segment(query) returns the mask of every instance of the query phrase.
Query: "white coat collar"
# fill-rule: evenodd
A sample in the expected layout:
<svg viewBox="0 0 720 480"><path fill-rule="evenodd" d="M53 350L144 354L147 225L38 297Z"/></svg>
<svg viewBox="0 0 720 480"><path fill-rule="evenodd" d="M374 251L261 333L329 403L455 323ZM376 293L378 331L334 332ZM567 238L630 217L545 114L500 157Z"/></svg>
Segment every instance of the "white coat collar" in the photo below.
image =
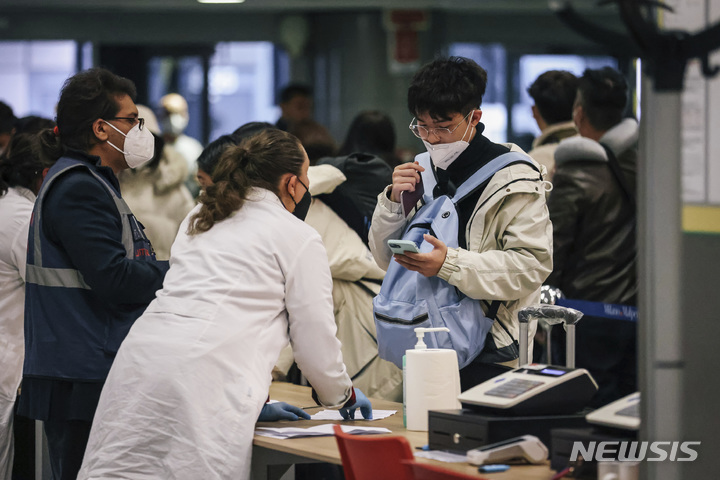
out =
<svg viewBox="0 0 720 480"><path fill-rule="evenodd" d="M558 166L566 162L574 160L582 160L604 162L608 161L606 152L600 143L589 138L579 137L571 137L561 141L555 153L555 161ZM600 140L604 144L614 152L616 156L627 150L637 143L639 134L639 129L637 121L628 117L606 132Z"/></svg>
<svg viewBox="0 0 720 480"><path fill-rule="evenodd" d="M19 195L25 198L31 202L34 203L36 199L36 195L30 190L24 187L20 186L15 186L17 187L12 187L16 192Z"/></svg>
<svg viewBox="0 0 720 480"><path fill-rule="evenodd" d="M246 196L246 201L257 202L262 202L266 203L275 204L282 208L284 211L286 208L279 197L273 192L269 190L263 188L257 187L250 187Z"/></svg>
<svg viewBox="0 0 720 480"><path fill-rule="evenodd" d="M309 189L312 196L316 196L322 194L327 194L331 193L341 184L347 180L346 176L339 169L332 165L326 164L321 165L311 166L308 169L308 177L310 181Z"/></svg>
<svg viewBox="0 0 720 480"><path fill-rule="evenodd" d="M638 122L632 118L626 118L609 130L601 137L600 142L604 144L610 148L616 156L630 148L637 143L639 136L639 129Z"/></svg>

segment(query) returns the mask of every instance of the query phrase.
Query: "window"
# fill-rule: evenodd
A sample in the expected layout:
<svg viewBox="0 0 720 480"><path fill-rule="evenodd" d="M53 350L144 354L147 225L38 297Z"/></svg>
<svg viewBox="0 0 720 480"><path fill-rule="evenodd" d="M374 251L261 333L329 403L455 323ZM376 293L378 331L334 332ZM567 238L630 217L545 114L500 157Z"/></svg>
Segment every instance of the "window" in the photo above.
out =
<svg viewBox="0 0 720 480"><path fill-rule="evenodd" d="M231 133L243 124L252 121L267 121L273 123L279 115L274 100L275 71L274 64L274 48L271 42L223 42L215 45L214 52L209 59L208 77L209 127L208 142L222 135ZM177 49L177 52L151 58L149 64L149 100L153 108L158 107L161 97L168 93L175 92L183 96L188 103L189 123L184 133L204 143L202 107L204 82L203 57L202 49L208 47L200 47L196 52L188 53L187 49Z"/></svg>
<svg viewBox="0 0 720 480"><path fill-rule="evenodd" d="M265 121L274 123L279 116L279 109L275 106L274 91L273 45L269 42L234 42L217 44L215 54L211 59L209 75L209 83L211 130L210 138L214 139L223 134L231 133L240 126L250 121Z"/></svg>
<svg viewBox="0 0 720 480"><path fill-rule="evenodd" d="M157 111L161 99L165 94L173 92L178 93L187 101L189 117L188 124L183 133L201 142L203 141L202 128L202 106L204 81L203 70L203 61L201 55L188 55L186 56L160 56L151 58L148 65L148 88L149 106Z"/></svg>
<svg viewBox="0 0 720 480"><path fill-rule="evenodd" d="M493 141L501 143L507 140L507 123L508 119L506 103L507 93L507 55L504 47L497 44L488 45L464 43L455 43L450 46L449 53L453 56L461 56L474 60L488 72L488 80L486 90L481 107L483 114L481 122L485 125L484 135Z"/></svg>
<svg viewBox="0 0 720 480"><path fill-rule="evenodd" d="M566 70L580 77L586 68L597 69L607 66L617 69L619 64L613 57L565 55L524 55L519 58L518 78L519 91L515 98L519 100L512 105L512 136L519 137L530 134L534 137L541 133L532 115L531 108L534 102L527 92L527 88L532 84L539 75L549 70Z"/></svg>
<svg viewBox="0 0 720 480"><path fill-rule="evenodd" d="M557 55L521 55L509 54L503 46L498 44L455 43L448 48L450 55L461 56L473 59L488 72L488 83L482 105L483 114L482 121L485 126L484 135L493 141L501 143L508 141L516 143L525 150L529 150L534 137L540 133L531 111L533 101L527 93L527 89L541 73L550 70L566 70L580 76L587 67L595 69L608 66L618 69L618 61L612 57L602 56Z"/></svg>
<svg viewBox="0 0 720 480"><path fill-rule="evenodd" d="M77 43L72 41L23 41L19 42L0 42L0 99L12 107L16 117L36 115L55 120L56 106L61 88L65 80L76 72Z"/></svg>

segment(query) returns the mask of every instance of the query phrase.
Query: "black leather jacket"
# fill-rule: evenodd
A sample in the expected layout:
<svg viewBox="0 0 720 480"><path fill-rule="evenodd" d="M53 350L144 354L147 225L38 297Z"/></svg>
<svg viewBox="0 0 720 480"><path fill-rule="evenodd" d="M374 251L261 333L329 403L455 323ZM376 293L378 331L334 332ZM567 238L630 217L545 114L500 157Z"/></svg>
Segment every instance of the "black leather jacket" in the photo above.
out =
<svg viewBox="0 0 720 480"><path fill-rule="evenodd" d="M554 237L554 270L545 283L561 289L567 298L631 305L637 304L637 271L636 212L634 206L626 197L609 167L606 153L599 143L587 138L575 137L562 142L555 153L557 169L553 180L554 186L548 202ZM636 191L638 126L636 120L626 119L607 132L599 141L615 153L633 197Z"/></svg>

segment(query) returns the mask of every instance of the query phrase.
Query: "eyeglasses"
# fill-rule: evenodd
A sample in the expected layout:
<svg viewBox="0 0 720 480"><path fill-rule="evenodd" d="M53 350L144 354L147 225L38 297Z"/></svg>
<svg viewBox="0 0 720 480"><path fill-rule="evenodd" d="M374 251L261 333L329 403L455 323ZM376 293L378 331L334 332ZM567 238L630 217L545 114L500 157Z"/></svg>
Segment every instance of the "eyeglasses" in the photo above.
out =
<svg viewBox="0 0 720 480"><path fill-rule="evenodd" d="M413 118L409 126L409 128L415 136L424 140L428 138L430 134L431 134L439 138L443 137L447 138L449 136L476 110L472 110L452 129L445 127L429 128L413 123L416 119L416 117Z"/></svg>
<svg viewBox="0 0 720 480"><path fill-rule="evenodd" d="M133 127L135 125L135 121L139 121L139 130L141 130L142 131L144 127L145 119L140 117L111 117L113 118L109 118L109 120L126 120L132 123Z"/></svg>

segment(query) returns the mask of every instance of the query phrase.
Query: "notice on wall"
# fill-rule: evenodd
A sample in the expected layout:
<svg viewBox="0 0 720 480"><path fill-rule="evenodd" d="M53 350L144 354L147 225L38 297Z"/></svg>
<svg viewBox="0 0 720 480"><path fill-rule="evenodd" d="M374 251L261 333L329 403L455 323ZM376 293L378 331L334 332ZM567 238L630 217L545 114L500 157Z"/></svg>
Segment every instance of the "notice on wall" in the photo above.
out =
<svg viewBox="0 0 720 480"><path fill-rule="evenodd" d="M720 233L720 135L716 132L720 132L720 76L709 78L703 76L700 59L690 61L685 73L685 81L682 99L682 198L684 203L683 214L683 230L695 232ZM684 30L691 34L697 33L711 26L720 19L720 0L671 0L666 2L674 11L662 13L662 23L665 29ZM720 66L720 50L710 54L710 66Z"/></svg>
<svg viewBox="0 0 720 480"><path fill-rule="evenodd" d="M682 97L682 180L682 197L684 203L706 203L707 197L707 134L706 130L707 108L707 82L702 76L698 61L692 61L686 71L684 91Z"/></svg>
<svg viewBox="0 0 720 480"><path fill-rule="evenodd" d="M720 132L720 74L707 82L708 86L708 96L706 104L708 107L708 113L706 127L708 134L708 157L707 174L708 178L707 195L707 203L716 206L720 205L720 135L717 133ZM713 0L711 4L711 13L710 18L714 20L710 24L720 21L720 0ZM717 50L710 55L710 66L720 66L720 50Z"/></svg>
<svg viewBox="0 0 720 480"><path fill-rule="evenodd" d="M415 72L420 66L420 39L419 32L427 30L429 22L429 13L423 10L385 10L384 15L384 25L387 32L388 60L388 70L393 74L406 74Z"/></svg>

